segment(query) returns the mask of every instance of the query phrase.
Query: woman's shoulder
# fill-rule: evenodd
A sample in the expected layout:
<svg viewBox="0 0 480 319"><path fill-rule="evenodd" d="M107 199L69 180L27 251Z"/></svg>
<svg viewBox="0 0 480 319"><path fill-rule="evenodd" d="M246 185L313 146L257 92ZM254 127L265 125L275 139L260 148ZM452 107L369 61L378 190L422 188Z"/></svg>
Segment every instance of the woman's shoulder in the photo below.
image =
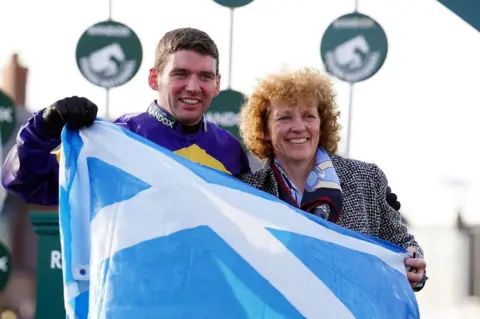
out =
<svg viewBox="0 0 480 319"><path fill-rule="evenodd" d="M378 169L377 165L373 163L359 160L351 158L347 158L339 155L333 154L335 155L330 155L333 164L336 169L353 171L362 172L372 172Z"/></svg>
<svg viewBox="0 0 480 319"><path fill-rule="evenodd" d="M272 193L277 189L275 174L272 167L270 162L268 161L263 164L263 166L256 171L252 173L242 174L238 176L240 180L258 189Z"/></svg>
<svg viewBox="0 0 480 319"><path fill-rule="evenodd" d="M387 180L385 174L377 164L373 163L345 157L338 155L331 155L332 162L335 169L341 180L349 180L353 178L359 180L370 180L376 182L374 183L386 184Z"/></svg>
<svg viewBox="0 0 480 319"><path fill-rule="evenodd" d="M268 163L264 163L264 165L260 168L254 172L239 175L238 178L243 181L249 184L256 184L261 183L268 179L271 174L273 171L269 164Z"/></svg>

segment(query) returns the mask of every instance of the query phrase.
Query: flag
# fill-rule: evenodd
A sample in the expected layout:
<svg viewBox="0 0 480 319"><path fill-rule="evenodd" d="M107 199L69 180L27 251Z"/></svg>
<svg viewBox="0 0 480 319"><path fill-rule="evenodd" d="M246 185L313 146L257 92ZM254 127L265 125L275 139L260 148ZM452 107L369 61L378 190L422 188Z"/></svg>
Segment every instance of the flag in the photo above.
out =
<svg viewBox="0 0 480 319"><path fill-rule="evenodd" d="M60 231L62 247L65 305L69 318L196 318L259 318L263 319L292 318L419 318L418 304L406 278L404 262L407 251L392 244L348 230L301 211L226 174L192 162L112 123L98 119L92 127L78 131L64 130L62 134L62 151L60 161Z"/></svg>

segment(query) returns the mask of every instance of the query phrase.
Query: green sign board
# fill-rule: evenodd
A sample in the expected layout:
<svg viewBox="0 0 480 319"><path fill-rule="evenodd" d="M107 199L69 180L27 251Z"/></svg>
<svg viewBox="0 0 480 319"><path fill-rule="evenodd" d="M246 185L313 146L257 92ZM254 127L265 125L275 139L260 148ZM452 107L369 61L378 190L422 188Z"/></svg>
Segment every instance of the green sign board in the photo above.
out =
<svg viewBox="0 0 480 319"><path fill-rule="evenodd" d="M98 23L90 27L83 33L78 42L76 50L76 59L78 68L84 77L90 82L97 86L105 88L111 88L120 86L131 80L136 74L140 68L142 62L143 54L141 42L135 32L127 26L118 22L110 20Z"/></svg>
<svg viewBox="0 0 480 319"><path fill-rule="evenodd" d="M210 107L206 114L206 119L216 124L220 127L228 131L238 139L240 139L239 132L239 112L241 107L245 101L245 96L240 92L233 90L225 90L220 92L218 96L213 99Z"/></svg>
<svg viewBox="0 0 480 319"><path fill-rule="evenodd" d="M8 249L0 242L0 292L2 292L5 288L8 282L11 272L12 265L11 264L11 255Z"/></svg>
<svg viewBox="0 0 480 319"><path fill-rule="evenodd" d="M0 124L1 136L2 144L4 144L8 141L14 130L16 122L16 117L14 104L11 98L2 92L0 90Z"/></svg>
<svg viewBox="0 0 480 319"><path fill-rule="evenodd" d="M349 83L355 83L368 79L377 73L382 66L386 58L388 49L388 44L386 35L383 29L375 20L361 13L356 12L344 15L338 18L329 25L322 38L320 51L322 59L325 65L327 72L339 79Z"/></svg>
<svg viewBox="0 0 480 319"><path fill-rule="evenodd" d="M213 0L217 3L223 6L231 8L236 8L244 6L254 1L252 0Z"/></svg>
<svg viewBox="0 0 480 319"><path fill-rule="evenodd" d="M62 258L58 216L58 212L31 212L30 218L35 231L38 235L38 248L36 292L36 319L62 319L66 318L63 290Z"/></svg>

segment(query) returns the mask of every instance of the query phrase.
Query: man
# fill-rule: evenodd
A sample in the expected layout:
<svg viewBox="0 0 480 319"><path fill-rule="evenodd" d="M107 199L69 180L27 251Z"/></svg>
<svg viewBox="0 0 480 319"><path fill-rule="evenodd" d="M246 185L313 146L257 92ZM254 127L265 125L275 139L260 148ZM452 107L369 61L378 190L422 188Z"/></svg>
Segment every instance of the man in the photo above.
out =
<svg viewBox="0 0 480 319"><path fill-rule="evenodd" d="M145 112L120 116L115 123L191 160L233 175L249 172L250 168L247 155L236 138L228 132L205 120L204 115L213 99L220 91L219 54L216 44L205 32L191 28L181 28L167 32L159 42L156 50L154 67L150 71L148 81L151 88L158 92L158 99L150 104ZM60 136L62 128L66 125L72 130L91 126L97 115L97 106L85 98L72 97L57 101L51 106L35 114L21 129L18 135L17 143L8 154L2 175L2 183L5 188L17 194L27 202L43 205L58 205L59 173L58 155L51 153L61 144Z"/></svg>

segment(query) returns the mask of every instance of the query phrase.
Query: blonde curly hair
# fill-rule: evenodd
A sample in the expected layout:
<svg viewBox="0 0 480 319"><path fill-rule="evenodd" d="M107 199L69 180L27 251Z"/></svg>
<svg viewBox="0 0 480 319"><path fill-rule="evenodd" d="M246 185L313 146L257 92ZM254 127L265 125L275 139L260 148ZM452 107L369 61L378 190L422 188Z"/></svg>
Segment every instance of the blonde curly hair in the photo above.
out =
<svg viewBox="0 0 480 319"><path fill-rule="evenodd" d="M319 145L332 154L337 152L341 127L338 121L340 113L335 101L336 94L328 77L317 70L310 68L304 68L293 72L273 74L260 81L252 94L247 100L240 110L240 133L245 145L250 152L260 159L264 160L273 157L273 147L270 141L265 139L266 134L268 113L274 102L294 107L298 105L299 100L314 101L318 108L320 119L320 132Z"/></svg>

